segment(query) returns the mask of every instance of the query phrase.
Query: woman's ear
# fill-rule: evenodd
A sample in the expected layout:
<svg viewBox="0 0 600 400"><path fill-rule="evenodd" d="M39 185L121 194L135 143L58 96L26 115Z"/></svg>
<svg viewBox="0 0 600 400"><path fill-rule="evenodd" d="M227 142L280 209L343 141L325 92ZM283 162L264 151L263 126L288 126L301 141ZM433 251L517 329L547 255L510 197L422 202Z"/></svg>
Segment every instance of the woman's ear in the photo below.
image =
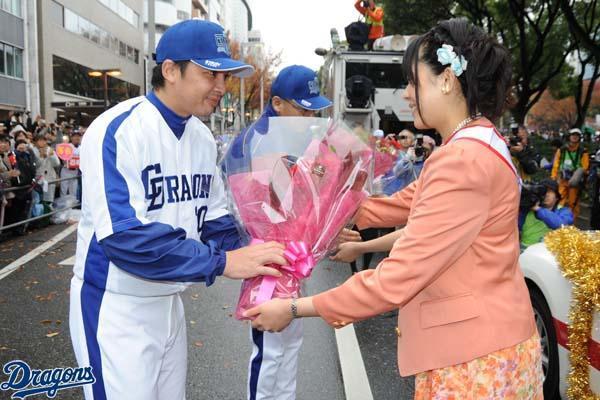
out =
<svg viewBox="0 0 600 400"><path fill-rule="evenodd" d="M453 74L450 68L446 68L440 75L440 89L442 93L442 94L446 95L451 93L454 89L456 78Z"/></svg>

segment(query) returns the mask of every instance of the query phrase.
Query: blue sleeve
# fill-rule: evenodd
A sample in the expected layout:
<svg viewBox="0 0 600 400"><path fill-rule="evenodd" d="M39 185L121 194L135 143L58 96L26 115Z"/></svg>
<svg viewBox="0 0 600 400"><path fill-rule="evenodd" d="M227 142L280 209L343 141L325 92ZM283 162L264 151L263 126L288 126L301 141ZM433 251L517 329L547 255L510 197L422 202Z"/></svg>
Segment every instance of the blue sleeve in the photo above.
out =
<svg viewBox="0 0 600 400"><path fill-rule="evenodd" d="M518 223L518 228L520 234L521 232L528 212L519 210Z"/></svg>
<svg viewBox="0 0 600 400"><path fill-rule="evenodd" d="M106 256L118 267L130 273L145 279L161 281L194 282L206 282L207 286L211 285L218 275L222 275L225 267L226 257L225 253L213 242L202 243L192 239L186 239L186 232L180 228L175 229L169 225L153 222L113 234L103 239L100 243Z"/></svg>
<svg viewBox="0 0 600 400"><path fill-rule="evenodd" d="M540 208L536 213L536 217L542 221L551 229L557 229L564 225L571 225L573 222L573 216L569 209L566 207L567 212L561 211L566 208L557 209L559 210L554 211L544 208Z"/></svg>
<svg viewBox="0 0 600 400"><path fill-rule="evenodd" d="M563 207L557 210L556 209L556 213L562 221L562 225L572 225L574 222L574 217L573 213L569 207Z"/></svg>
<svg viewBox="0 0 600 400"><path fill-rule="evenodd" d="M202 229L201 238L202 242L214 242L219 249L226 251L234 250L243 246L242 239L238 231L234 220L231 215L226 215L214 220L204 222Z"/></svg>

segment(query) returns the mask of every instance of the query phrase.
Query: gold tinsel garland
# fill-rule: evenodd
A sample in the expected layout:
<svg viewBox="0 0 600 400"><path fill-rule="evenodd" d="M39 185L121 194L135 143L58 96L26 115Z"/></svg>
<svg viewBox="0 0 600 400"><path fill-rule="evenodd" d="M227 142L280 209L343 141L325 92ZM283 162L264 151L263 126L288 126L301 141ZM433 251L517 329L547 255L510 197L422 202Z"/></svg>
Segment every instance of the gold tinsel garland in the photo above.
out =
<svg viewBox="0 0 600 400"><path fill-rule="evenodd" d="M570 399L577 400L600 400L600 396L592 394L589 383L589 373L590 361L588 357L588 341L591 337L595 309L600 311L600 233L584 232L572 227L566 227L548 233L545 238L546 246L554 255L564 276L571 281L573 289L571 305L569 313L568 343L570 350L569 356L571 368L568 378L568 387L567 394Z"/></svg>

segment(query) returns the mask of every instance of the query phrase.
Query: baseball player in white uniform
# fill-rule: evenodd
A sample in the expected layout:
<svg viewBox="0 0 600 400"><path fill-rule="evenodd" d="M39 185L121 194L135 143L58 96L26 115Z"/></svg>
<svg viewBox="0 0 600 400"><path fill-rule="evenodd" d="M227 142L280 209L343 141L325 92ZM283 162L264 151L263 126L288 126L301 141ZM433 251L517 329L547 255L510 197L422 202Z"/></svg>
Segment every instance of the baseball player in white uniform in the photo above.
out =
<svg viewBox="0 0 600 400"><path fill-rule="evenodd" d="M259 119L246 130L239 134L231 145L223 162L223 167L229 175L248 168L250 164L252 138L256 135L263 135L268 132L269 118L276 117L314 117L317 112L331 106L332 102L320 94L320 86L316 72L302 65L292 65L281 70L271 86L271 98L265 110ZM253 348L249 363L248 373L247 400L294 400L296 396L296 384L298 355L303 341L303 326L301 320L294 320L291 324L280 332L265 332L250 327L250 336Z"/></svg>
<svg viewBox="0 0 600 400"><path fill-rule="evenodd" d="M121 103L101 114L87 130L81 148L81 164L83 192L82 216L78 230L76 260L70 295L70 331L77 360L80 366L92 366L96 382L84 387L87 400L176 400L185 399L187 352L185 319L180 293L193 282L205 282L208 287L220 275L238 279L260 275L279 275L278 271L264 266L272 263L285 264L282 245L273 242L261 245L242 247L232 218L227 211L222 181L216 170L216 147L211 131L195 116L210 115L225 91L224 82L226 74L242 75L252 73L252 67L231 59L223 28L215 23L199 20L187 20L174 25L164 33L156 49L156 65L152 77L153 93Z"/></svg>

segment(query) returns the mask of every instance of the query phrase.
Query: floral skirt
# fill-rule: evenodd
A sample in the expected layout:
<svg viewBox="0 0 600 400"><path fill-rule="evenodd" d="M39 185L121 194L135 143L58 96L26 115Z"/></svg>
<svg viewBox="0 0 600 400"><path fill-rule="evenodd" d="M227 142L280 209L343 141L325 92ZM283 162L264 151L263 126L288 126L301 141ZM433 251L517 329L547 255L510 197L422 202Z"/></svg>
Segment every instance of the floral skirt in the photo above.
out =
<svg viewBox="0 0 600 400"><path fill-rule="evenodd" d="M537 331L530 339L511 347L497 351L469 362L448 367L424 372L417 375L415 381L415 400L490 400L494 399L535 400L543 400L543 377L540 340Z"/></svg>

